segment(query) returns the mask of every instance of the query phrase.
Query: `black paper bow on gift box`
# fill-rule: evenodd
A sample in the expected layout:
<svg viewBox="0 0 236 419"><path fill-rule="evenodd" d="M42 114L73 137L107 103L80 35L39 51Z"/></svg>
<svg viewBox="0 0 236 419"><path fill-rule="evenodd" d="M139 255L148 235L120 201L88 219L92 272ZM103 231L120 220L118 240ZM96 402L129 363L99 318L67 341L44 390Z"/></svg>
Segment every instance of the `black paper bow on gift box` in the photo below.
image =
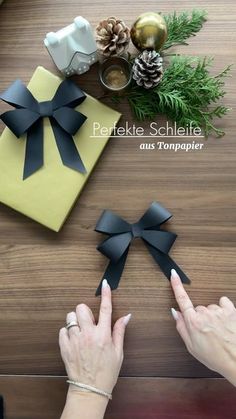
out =
<svg viewBox="0 0 236 419"><path fill-rule="evenodd" d="M58 88L52 100L42 102L38 102L24 84L20 80L16 80L7 90L0 95L0 98L17 109L5 112L0 116L3 121L18 138L27 132L27 137L24 168L23 179L25 179L43 166L43 117L49 117L61 158L64 165L83 173L87 173L72 137L84 123L87 117L81 113L72 109L80 104L85 100L86 96L71 80L65 79Z"/></svg>
<svg viewBox="0 0 236 419"><path fill-rule="evenodd" d="M157 202L153 202L149 208L140 219L137 223L131 224L126 221L109 210L105 210L98 221L96 226L95 231L110 235L96 248L103 254L108 257L110 261L103 277L106 278L112 290L117 288L123 271L131 242L135 238L141 238L144 242L154 259L167 278L170 279L171 269L175 269L179 275L183 283L190 283L189 279L168 254L177 236L177 235L171 232L161 230L161 225L171 218L171 214ZM100 295L101 291L102 281L101 281L96 291L96 295Z"/></svg>

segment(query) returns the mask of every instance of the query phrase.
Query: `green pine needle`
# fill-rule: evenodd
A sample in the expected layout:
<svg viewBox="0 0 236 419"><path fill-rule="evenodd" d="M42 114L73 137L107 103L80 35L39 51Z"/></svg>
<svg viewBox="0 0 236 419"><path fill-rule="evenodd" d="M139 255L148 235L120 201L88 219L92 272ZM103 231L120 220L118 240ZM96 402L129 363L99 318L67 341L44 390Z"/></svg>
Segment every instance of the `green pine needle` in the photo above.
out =
<svg viewBox="0 0 236 419"><path fill-rule="evenodd" d="M209 68L212 63L212 59L208 58L181 56L174 56L165 70L162 81L155 89L145 89L133 84L127 97L130 105L137 119L142 121L146 119L153 119L159 114L165 114L167 118L176 121L177 125L181 127L185 127L190 124L194 127L201 127L207 137L210 133L215 132L217 136L221 136L225 133L213 125L212 118L221 118L230 110L226 107L215 103L225 95L224 88L224 79L228 74L231 66L229 66L216 76L209 75Z"/></svg>
<svg viewBox="0 0 236 419"><path fill-rule="evenodd" d="M165 15L163 16L166 22L167 26L167 33L168 31L167 39L162 49L165 50L176 45L182 44L187 45L186 41L189 37L194 36L198 32L199 32L203 25L206 20L207 12L204 10L200 10L196 9L190 12L185 11L178 15L176 13Z"/></svg>

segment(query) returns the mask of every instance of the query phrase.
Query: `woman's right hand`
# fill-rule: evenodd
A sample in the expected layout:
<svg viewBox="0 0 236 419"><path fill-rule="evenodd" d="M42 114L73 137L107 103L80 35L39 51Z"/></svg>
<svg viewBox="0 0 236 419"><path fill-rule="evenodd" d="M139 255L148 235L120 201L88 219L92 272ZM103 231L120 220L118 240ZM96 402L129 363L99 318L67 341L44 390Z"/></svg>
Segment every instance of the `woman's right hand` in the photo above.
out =
<svg viewBox="0 0 236 419"><path fill-rule="evenodd" d="M201 306L194 307L192 302L184 288L182 283L176 271L172 269L171 276L171 283L180 311L172 310L172 314L176 322L176 327L188 350L195 358L212 370L217 372L222 375L236 386L236 308L230 299L226 297L222 297L219 301L219 305L213 304L207 307Z"/></svg>

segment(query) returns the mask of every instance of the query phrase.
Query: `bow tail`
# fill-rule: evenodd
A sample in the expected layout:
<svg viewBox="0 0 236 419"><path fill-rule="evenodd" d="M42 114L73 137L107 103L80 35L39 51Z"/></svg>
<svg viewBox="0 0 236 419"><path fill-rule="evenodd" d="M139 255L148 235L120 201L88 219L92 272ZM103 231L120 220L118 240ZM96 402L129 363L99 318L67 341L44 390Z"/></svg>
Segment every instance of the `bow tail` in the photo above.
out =
<svg viewBox="0 0 236 419"><path fill-rule="evenodd" d="M171 273L171 269L175 269L178 274L179 275L182 282L187 284L191 283L189 279L181 269L172 259L168 254L163 253L157 249L145 242L145 244L147 247L150 253L162 271L169 280L170 280Z"/></svg>
<svg viewBox="0 0 236 419"><path fill-rule="evenodd" d="M127 257L129 249L128 247L127 249L120 259L115 263L111 261L110 261L108 265L101 281L96 291L96 296L100 295L101 293L102 283L103 279L107 279L109 286L110 284L111 290L117 289L123 272Z"/></svg>
<svg viewBox="0 0 236 419"><path fill-rule="evenodd" d="M57 122L52 118L50 118L51 125L53 130L57 145L62 161L64 165L78 171L82 173L86 173L87 172L79 153L73 139L72 135L71 135L59 126Z"/></svg>
<svg viewBox="0 0 236 419"><path fill-rule="evenodd" d="M34 123L27 133L26 145L25 154L25 160L24 164L23 179L26 179L43 166L43 123L42 119L40 119Z"/></svg>

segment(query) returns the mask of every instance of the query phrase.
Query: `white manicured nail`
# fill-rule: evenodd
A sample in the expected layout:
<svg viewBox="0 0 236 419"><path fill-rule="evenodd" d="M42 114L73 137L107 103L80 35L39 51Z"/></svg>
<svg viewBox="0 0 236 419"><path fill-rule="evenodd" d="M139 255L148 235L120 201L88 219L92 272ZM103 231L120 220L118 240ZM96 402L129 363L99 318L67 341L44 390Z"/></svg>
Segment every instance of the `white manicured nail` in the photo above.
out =
<svg viewBox="0 0 236 419"><path fill-rule="evenodd" d="M102 284L102 288L106 288L108 285L107 279L103 279Z"/></svg>
<svg viewBox="0 0 236 419"><path fill-rule="evenodd" d="M171 277L175 278L179 278L179 276L176 271L175 269L171 269Z"/></svg>
<svg viewBox="0 0 236 419"><path fill-rule="evenodd" d="M173 308L171 308L171 313L174 319L177 320L178 318L178 312Z"/></svg>
<svg viewBox="0 0 236 419"><path fill-rule="evenodd" d="M129 314L124 317L124 323L126 326L129 322L132 315L130 312Z"/></svg>

